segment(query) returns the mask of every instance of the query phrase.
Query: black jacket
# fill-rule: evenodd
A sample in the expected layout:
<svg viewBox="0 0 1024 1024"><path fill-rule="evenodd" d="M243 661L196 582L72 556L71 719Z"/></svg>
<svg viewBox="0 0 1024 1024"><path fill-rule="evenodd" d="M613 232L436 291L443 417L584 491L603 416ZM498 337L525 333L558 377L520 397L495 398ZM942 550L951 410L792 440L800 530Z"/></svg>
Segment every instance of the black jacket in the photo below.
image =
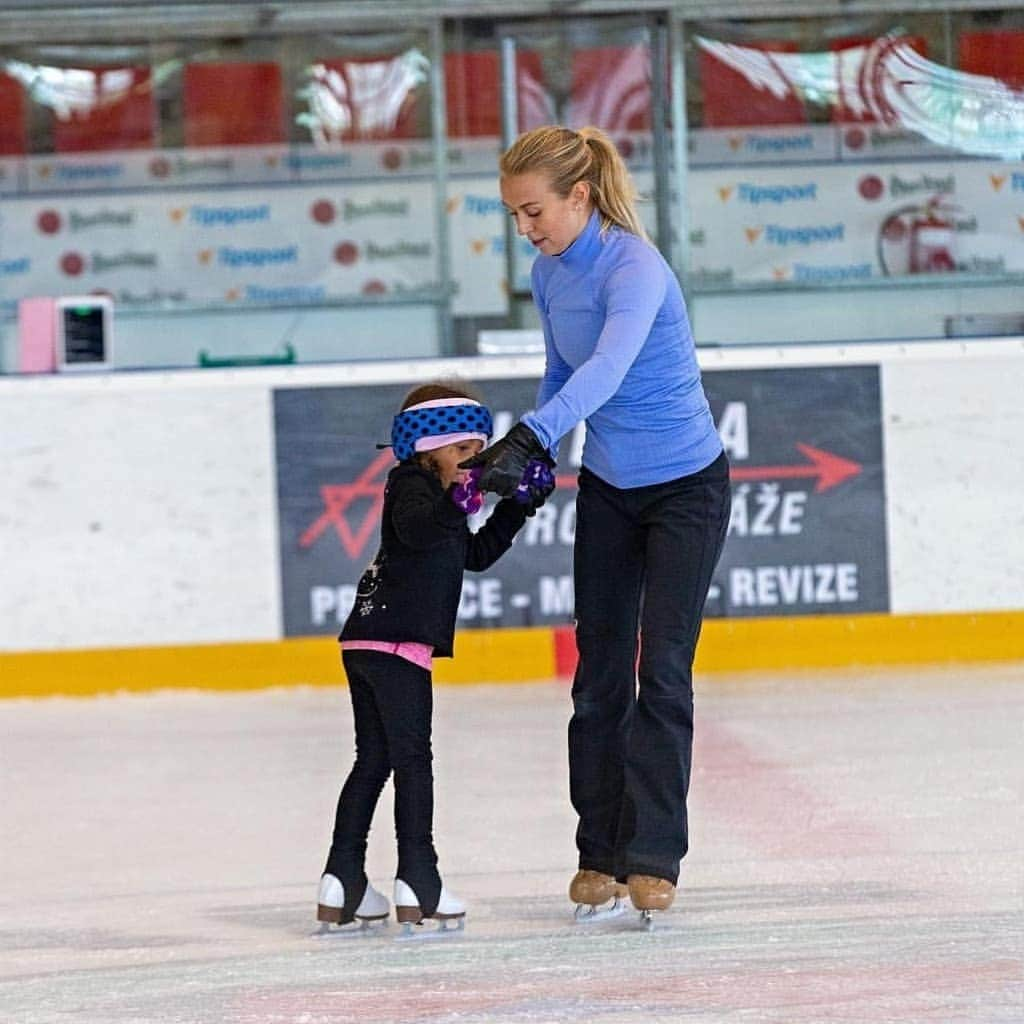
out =
<svg viewBox="0 0 1024 1024"><path fill-rule="evenodd" d="M465 570L484 571L508 549L526 517L523 506L510 499L501 500L480 530L473 535L467 526L467 516L453 502L434 474L412 462L402 462L390 471L385 490L379 552L359 580L355 604L340 634L340 640L410 641L433 646L435 656L451 658L457 612Z"/></svg>

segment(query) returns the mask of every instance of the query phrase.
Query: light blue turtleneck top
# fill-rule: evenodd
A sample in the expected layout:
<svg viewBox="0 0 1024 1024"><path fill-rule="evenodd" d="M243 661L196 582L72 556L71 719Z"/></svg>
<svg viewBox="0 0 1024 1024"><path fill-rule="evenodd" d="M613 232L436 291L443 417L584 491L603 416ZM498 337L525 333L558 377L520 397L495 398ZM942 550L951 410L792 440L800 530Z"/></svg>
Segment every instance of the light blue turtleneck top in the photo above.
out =
<svg viewBox="0 0 1024 1024"><path fill-rule="evenodd" d="M538 255L532 269L532 290L542 324L546 348L546 370L539 389L536 409L522 419L551 451L578 422L586 419L587 431L582 460L585 467L616 488L632 488L665 482L701 470L723 451L704 393L684 299L674 274L657 249L639 237L615 227L602 232L596 211L571 246L558 256Z"/></svg>

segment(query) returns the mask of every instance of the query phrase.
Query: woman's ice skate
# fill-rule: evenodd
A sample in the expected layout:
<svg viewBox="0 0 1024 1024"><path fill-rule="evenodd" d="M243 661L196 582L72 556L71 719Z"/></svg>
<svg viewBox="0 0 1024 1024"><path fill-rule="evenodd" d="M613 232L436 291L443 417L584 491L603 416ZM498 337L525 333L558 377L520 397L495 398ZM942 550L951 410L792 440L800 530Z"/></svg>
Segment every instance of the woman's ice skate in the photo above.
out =
<svg viewBox="0 0 1024 1024"><path fill-rule="evenodd" d="M361 923L357 929L345 929L346 932L366 931L372 922L381 921L386 925L390 908L387 898L368 882L363 897L353 914L346 914L344 909L345 899L344 886L338 878L331 874L324 874L320 881L318 895L317 920L322 923L319 934L326 934L340 929L332 929L331 925L344 926L357 920Z"/></svg>
<svg viewBox="0 0 1024 1024"><path fill-rule="evenodd" d="M627 887L615 881L614 876L587 869L580 869L570 883L569 894L571 901L576 904L575 920L580 923L593 923L619 916L625 912L624 898L627 894Z"/></svg>
<svg viewBox="0 0 1024 1024"><path fill-rule="evenodd" d="M653 930L654 925L653 912L667 910L674 902L676 887L670 880L648 875L629 875L628 880L628 890L630 899L636 909L640 911L641 921L648 931Z"/></svg>
<svg viewBox="0 0 1024 1024"><path fill-rule="evenodd" d="M431 937L462 931L464 927L467 907L465 903L447 891L443 884L437 907L431 915L424 915L418 898L412 888L401 879L396 879L394 885L394 901L397 920L402 926L402 938ZM437 927L418 936L413 930L413 926L422 924L427 919L438 921Z"/></svg>

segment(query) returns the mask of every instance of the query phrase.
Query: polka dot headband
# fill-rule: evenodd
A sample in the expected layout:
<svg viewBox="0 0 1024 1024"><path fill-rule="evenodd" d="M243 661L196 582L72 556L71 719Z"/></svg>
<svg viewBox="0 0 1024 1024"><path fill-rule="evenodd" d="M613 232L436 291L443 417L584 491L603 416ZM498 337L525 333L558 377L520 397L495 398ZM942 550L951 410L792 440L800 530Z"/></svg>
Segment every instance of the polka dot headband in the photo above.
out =
<svg viewBox="0 0 1024 1024"><path fill-rule="evenodd" d="M416 452L434 450L443 446L465 440L479 440L486 444L493 432L492 415L486 407L468 398L459 397L426 401L412 406L395 416L392 427L391 444L395 457L401 462L411 458Z"/></svg>

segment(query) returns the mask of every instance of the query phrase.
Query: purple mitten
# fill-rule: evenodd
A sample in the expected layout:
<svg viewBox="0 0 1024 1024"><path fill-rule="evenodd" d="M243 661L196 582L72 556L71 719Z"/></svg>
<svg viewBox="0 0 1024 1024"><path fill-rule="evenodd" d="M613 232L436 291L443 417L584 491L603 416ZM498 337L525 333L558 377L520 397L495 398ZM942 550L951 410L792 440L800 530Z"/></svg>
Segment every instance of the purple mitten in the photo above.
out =
<svg viewBox="0 0 1024 1024"><path fill-rule="evenodd" d="M479 468L475 468L468 471L466 479L453 487L451 491L452 499L456 506L468 515L479 512L483 504L483 495L478 489L477 485L483 470Z"/></svg>
<svg viewBox="0 0 1024 1024"><path fill-rule="evenodd" d="M530 459L514 494L515 500L521 504L531 504L536 507L543 503L555 488L556 484L555 478L551 467L546 461L538 459Z"/></svg>

